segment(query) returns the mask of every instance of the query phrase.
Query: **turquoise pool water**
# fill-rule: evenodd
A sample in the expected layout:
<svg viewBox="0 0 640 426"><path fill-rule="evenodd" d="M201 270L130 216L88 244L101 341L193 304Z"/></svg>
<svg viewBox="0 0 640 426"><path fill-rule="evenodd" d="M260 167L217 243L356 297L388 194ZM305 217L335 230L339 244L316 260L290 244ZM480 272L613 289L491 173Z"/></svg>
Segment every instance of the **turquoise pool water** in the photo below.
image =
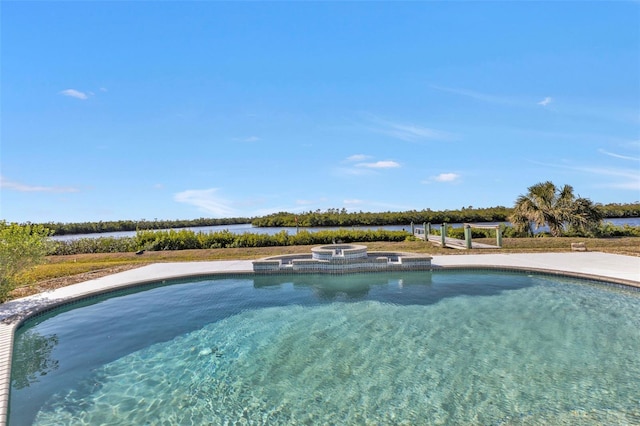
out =
<svg viewBox="0 0 640 426"><path fill-rule="evenodd" d="M483 272L401 272L334 276L314 275L220 278L172 284L95 299L29 320L15 335L9 425L149 425L296 424L563 425L640 425L640 292L574 280L522 274Z"/></svg>

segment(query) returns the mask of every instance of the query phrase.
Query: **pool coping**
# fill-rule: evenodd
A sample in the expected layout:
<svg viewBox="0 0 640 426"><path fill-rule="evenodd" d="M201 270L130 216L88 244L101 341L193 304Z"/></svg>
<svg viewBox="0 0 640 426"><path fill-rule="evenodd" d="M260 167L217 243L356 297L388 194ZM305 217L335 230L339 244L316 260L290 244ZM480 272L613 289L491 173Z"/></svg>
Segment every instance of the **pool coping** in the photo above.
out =
<svg viewBox="0 0 640 426"><path fill-rule="evenodd" d="M6 426L8 419L10 384L10 373L14 335L15 331L26 319L59 306L98 295L138 286L170 280L221 275L254 275L252 260L228 261L157 263L35 295L0 304L0 426ZM584 279L606 283L611 283L640 290L640 257L594 252L570 252L564 253L475 254L432 256L432 270L496 270L526 273L535 273Z"/></svg>

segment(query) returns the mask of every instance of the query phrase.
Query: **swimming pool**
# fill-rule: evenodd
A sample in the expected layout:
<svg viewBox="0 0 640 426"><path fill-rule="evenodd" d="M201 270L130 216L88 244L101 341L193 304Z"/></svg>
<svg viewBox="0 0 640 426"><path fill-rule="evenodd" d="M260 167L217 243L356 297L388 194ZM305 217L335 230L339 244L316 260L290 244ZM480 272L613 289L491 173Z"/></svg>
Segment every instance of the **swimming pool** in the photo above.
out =
<svg viewBox="0 0 640 426"><path fill-rule="evenodd" d="M232 424L237 421L247 424L367 424L640 424L640 292L584 281L532 274L477 271L436 271L338 275L223 276L202 280L172 282L95 298L34 317L16 331L12 369L9 424Z"/></svg>

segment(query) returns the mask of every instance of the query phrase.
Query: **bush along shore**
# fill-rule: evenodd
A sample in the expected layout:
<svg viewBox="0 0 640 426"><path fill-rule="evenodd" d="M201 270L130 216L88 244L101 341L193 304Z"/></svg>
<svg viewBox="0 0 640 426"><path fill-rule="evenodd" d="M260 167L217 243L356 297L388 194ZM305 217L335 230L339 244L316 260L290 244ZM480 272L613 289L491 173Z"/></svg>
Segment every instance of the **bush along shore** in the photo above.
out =
<svg viewBox="0 0 640 426"><path fill-rule="evenodd" d="M416 238L406 231L372 230L355 230L347 229L312 232L302 229L295 234L290 234L286 231L281 231L273 235L253 233L235 234L226 230L209 233L187 230L138 231L134 237L109 237L89 238L61 241L51 241L48 255L65 255L99 253L120 253L144 251L157 251L202 249L264 247L329 244L337 242L347 243L356 242L391 242L410 241ZM567 237L589 237L600 238L623 237L640 237L640 226L616 226L605 222L589 235L570 231L563 233ZM506 238L528 237L527 235L516 231L513 227L503 225L501 228L502 236ZM473 229L472 238L495 238L495 229ZM448 237L464 239L463 228L449 228L447 232ZM431 233L439 235L438 227L434 227ZM546 237L548 233L539 233L536 237Z"/></svg>
<svg viewBox="0 0 640 426"><path fill-rule="evenodd" d="M476 208L469 206L458 210L450 210L436 211L429 209L398 212L349 212L345 209L330 208L324 211L319 210L299 213L280 212L261 217L203 218L188 220L129 220L70 223L50 222L41 224L58 236L80 234L146 230L156 230L251 223L255 227L322 227L371 226L402 225L410 223L450 223L505 222L514 212L514 208L501 206L486 208ZM640 217L640 203L611 203L609 204L595 204L604 219Z"/></svg>
<svg viewBox="0 0 640 426"><path fill-rule="evenodd" d="M439 255L457 255L487 251L481 249L463 250L453 250L419 240L404 231L325 231L312 233L302 230L296 235L288 235L285 231L277 235L251 234L236 235L229 232L206 234L183 231L140 232L136 237L118 238L107 237L62 241L50 241L49 254L44 263L24 271L14 278L12 285L7 287L7 297L11 299L23 297L157 262L177 262L254 259L283 254L308 253L310 245L318 245L336 242L357 242L366 244L370 251L399 251ZM613 228L609 226L602 229L610 236L605 238L563 237L551 237L547 234L539 234L535 237L509 237L513 231L506 228L500 253L565 252L571 250L572 243L581 243L590 251L597 251L621 255L640 256L640 227ZM495 243L495 231L484 229L473 229L473 237L479 242L490 244ZM448 235L461 238L462 228L450 228ZM487 239L481 235L491 235Z"/></svg>
<svg viewBox="0 0 640 426"><path fill-rule="evenodd" d="M205 249L230 248L263 247L326 244L330 244L337 241L346 243L358 241L363 242L383 241L390 242L403 241L409 237L409 233L402 231L374 230L342 230L311 232L303 230L292 236L286 231L281 231L273 235L251 233L235 234L225 230L211 233L196 232L191 230L164 230L162 231L138 231L135 237L115 238L111 237L91 238L52 242L50 255L60 255L98 253L136 252L141 250L150 251Z"/></svg>

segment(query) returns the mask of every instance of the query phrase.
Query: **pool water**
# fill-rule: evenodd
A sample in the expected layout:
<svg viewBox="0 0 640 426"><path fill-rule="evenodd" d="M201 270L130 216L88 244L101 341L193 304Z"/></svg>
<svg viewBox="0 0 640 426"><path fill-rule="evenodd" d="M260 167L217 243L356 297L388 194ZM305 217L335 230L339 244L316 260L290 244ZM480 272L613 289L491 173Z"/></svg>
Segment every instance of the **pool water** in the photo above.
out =
<svg viewBox="0 0 640 426"><path fill-rule="evenodd" d="M556 277L510 273L449 272L407 272L341 275L300 275L222 278L177 283L90 301L31 319L15 333L9 425L89 425L108 424L153 425L293 424L566 425L640 425L640 292Z"/></svg>

